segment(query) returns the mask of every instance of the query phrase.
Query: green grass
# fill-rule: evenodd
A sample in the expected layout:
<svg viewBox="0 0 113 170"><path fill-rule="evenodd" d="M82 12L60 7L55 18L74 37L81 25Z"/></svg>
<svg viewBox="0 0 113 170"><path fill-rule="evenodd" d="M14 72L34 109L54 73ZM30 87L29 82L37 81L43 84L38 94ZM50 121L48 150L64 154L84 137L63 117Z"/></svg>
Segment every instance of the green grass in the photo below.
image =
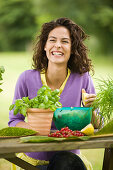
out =
<svg viewBox="0 0 113 170"><path fill-rule="evenodd" d="M0 53L0 66L2 66L2 64L5 68L5 72L3 76L4 82L2 86L0 87L4 90L3 91L0 95L0 106L1 112L0 110L1 115L0 124L0 129L3 128L7 127L9 107L12 102L13 98L14 91L16 82L18 77L23 71L27 69L31 69L31 62L32 54L30 53L17 53L11 52L13 53ZM94 55L91 55L94 65L95 73L96 74L92 77L95 85L96 87L98 83L96 79L97 78L107 78L108 76L113 77L113 58L107 56L101 57L103 56L99 56L92 54ZM91 149L87 150L81 150L82 152L92 164L94 169L95 170L101 170L102 168L102 164L104 149ZM0 159L0 169L6 170L4 169L10 170L10 164L9 162L2 159Z"/></svg>

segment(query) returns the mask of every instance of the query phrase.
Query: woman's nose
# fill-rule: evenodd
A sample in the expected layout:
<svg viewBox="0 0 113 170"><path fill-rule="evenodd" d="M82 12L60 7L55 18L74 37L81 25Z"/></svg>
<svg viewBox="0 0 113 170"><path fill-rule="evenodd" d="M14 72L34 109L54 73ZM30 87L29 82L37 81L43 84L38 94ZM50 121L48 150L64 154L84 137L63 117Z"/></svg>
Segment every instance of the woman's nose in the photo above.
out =
<svg viewBox="0 0 113 170"><path fill-rule="evenodd" d="M57 48L60 48L61 46L61 44L58 40L55 44L56 49Z"/></svg>

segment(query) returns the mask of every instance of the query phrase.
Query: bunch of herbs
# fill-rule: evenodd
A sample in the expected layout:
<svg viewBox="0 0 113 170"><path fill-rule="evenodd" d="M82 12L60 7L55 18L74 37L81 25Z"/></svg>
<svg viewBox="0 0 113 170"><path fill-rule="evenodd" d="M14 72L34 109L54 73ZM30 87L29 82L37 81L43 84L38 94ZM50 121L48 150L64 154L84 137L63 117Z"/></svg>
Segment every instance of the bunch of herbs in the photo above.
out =
<svg viewBox="0 0 113 170"><path fill-rule="evenodd" d="M92 106L94 111L96 109L98 108L101 116L101 120L103 117L104 121L104 122L108 123L111 120L113 111L113 79L109 77L108 79L107 77L107 80L102 79L98 79L99 81L98 86L98 90L97 97Z"/></svg>
<svg viewBox="0 0 113 170"><path fill-rule="evenodd" d="M62 105L59 101L60 97L59 96L59 90L57 89L53 91L49 87L44 85L45 86L43 86L38 90L37 95L37 96L31 99L28 98L30 97L23 97L22 99L18 99L14 101L16 102L10 106L9 109L10 110L14 109L14 115L16 115L17 113L24 114L22 115L26 116L27 109L29 108L33 108L48 109L48 108L52 110L53 111L55 111L58 107L62 107Z"/></svg>

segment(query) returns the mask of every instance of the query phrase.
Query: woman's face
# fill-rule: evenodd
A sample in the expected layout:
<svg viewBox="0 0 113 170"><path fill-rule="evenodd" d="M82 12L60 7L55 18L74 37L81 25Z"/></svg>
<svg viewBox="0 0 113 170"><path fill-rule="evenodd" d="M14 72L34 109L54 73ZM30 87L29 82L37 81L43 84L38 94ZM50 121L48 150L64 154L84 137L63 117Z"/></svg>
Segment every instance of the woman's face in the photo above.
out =
<svg viewBox="0 0 113 170"><path fill-rule="evenodd" d="M46 55L49 61L50 62L58 64L67 64L68 61L70 57L71 51L71 41L70 34L69 30L65 27L61 26L59 26L55 28L49 33L48 37L44 50L46 51Z"/></svg>

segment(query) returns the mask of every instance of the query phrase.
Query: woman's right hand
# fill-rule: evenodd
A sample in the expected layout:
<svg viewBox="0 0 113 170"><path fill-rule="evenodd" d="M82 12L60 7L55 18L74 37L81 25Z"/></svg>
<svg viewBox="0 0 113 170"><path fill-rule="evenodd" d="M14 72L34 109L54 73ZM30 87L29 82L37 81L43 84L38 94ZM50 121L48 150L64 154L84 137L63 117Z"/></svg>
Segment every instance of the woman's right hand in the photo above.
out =
<svg viewBox="0 0 113 170"><path fill-rule="evenodd" d="M16 125L16 127L19 127L29 129L33 130L33 129L29 124L29 123L22 121L18 122Z"/></svg>

